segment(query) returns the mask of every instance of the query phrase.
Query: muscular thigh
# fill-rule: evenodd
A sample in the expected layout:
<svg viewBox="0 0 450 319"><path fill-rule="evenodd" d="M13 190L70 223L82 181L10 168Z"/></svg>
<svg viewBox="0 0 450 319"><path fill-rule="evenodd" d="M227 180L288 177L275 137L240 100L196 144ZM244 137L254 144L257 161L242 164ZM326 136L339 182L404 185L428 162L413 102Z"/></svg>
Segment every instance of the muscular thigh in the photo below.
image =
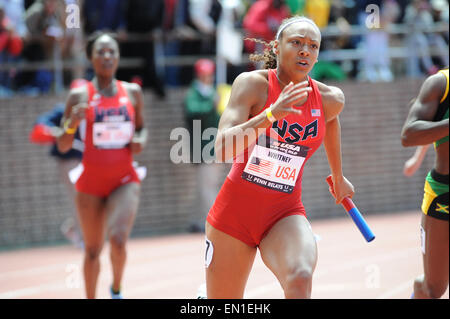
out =
<svg viewBox="0 0 450 319"><path fill-rule="evenodd" d="M448 285L449 277L449 226L448 221L442 220L426 215L422 215L422 227L424 232L423 236L425 253L423 256L424 260L424 269L427 280L431 283L442 283L442 285Z"/></svg>
<svg viewBox="0 0 450 319"><path fill-rule="evenodd" d="M84 241L87 246L96 245L100 245L103 243L106 220L105 209L105 204L103 199L99 197L85 193L77 192L76 195L76 203L80 225L82 229Z"/></svg>
<svg viewBox="0 0 450 319"><path fill-rule="evenodd" d="M276 223L262 240L259 247L262 259L268 267L282 283L286 277L294 270L303 270L314 271L317 260L317 248L315 239L309 223L305 217L301 215L292 215L282 219Z"/></svg>
<svg viewBox="0 0 450 319"><path fill-rule="evenodd" d="M247 280L252 267L256 252L256 247L252 247L235 238L216 229L206 222L206 237L209 242L206 254L207 266L206 270L207 292L208 298L242 298Z"/></svg>
<svg viewBox="0 0 450 319"><path fill-rule="evenodd" d="M127 236L131 230L138 209L140 192L140 184L136 183L130 183L122 186L113 191L108 197L106 201L107 228L108 236L115 235L120 235Z"/></svg>

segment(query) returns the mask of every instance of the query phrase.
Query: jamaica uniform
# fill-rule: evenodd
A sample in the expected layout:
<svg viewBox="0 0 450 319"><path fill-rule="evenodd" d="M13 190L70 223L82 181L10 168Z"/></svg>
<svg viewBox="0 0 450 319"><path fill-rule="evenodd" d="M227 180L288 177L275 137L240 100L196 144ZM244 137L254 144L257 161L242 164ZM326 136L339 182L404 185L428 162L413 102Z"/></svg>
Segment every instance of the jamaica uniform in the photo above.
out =
<svg viewBox="0 0 450 319"><path fill-rule="evenodd" d="M442 220L449 220L449 175L444 175L437 173L433 168L428 174L426 178L424 190L424 196L422 204L422 210L424 214ZM445 76L447 81L444 95L441 100L436 114L433 121L440 121L449 118L449 99L448 95L449 89L449 69L439 71ZM448 147L449 135L433 143L435 148L442 147Z"/></svg>

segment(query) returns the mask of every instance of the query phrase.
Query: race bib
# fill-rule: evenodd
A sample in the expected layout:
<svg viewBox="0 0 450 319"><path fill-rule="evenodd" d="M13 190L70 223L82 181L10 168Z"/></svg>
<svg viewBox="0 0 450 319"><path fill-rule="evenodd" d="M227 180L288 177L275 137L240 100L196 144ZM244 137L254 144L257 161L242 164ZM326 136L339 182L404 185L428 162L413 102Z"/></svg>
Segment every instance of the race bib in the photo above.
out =
<svg viewBox="0 0 450 319"><path fill-rule="evenodd" d="M308 152L309 148L305 146L281 142L268 137L262 146L259 141L255 146L250 156L242 175L242 178L253 183L273 190L285 193L292 193Z"/></svg>
<svg viewBox="0 0 450 319"><path fill-rule="evenodd" d="M95 122L93 125L93 143L97 148L108 149L117 149L125 147L131 140L133 136L134 132L134 127L133 123L128 121L129 122Z"/></svg>

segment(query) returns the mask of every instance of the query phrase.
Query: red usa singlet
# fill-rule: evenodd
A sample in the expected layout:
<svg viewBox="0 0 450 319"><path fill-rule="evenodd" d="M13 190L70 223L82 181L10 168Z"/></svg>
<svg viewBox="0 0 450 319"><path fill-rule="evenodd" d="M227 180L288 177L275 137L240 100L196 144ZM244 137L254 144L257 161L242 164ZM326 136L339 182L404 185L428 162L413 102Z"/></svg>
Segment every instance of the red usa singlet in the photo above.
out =
<svg viewBox="0 0 450 319"><path fill-rule="evenodd" d="M306 102L296 108L301 110L302 114L291 114L275 122L259 137L257 142L235 158L231 169L207 217L208 222L214 227L252 246L257 246L262 238L279 219L295 214L306 215L301 199L301 181L304 165L322 143L325 133L325 121L321 95L316 82L308 77L309 84L312 89ZM270 69L268 73L268 97L265 105L261 112L275 103L282 90L277 78L276 70Z"/></svg>

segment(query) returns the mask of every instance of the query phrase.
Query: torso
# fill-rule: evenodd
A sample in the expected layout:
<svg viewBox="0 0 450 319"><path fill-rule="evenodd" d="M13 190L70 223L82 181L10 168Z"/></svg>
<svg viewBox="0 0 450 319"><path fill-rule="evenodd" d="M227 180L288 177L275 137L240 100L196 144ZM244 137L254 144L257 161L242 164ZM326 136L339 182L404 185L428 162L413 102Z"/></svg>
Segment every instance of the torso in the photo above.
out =
<svg viewBox="0 0 450 319"><path fill-rule="evenodd" d="M249 187L259 191L275 194L289 194L300 191L303 168L305 163L319 147L325 134L325 114L322 103L322 97L317 82L309 78L310 85L313 89L306 103L297 108L303 111L302 115L291 114L276 122L260 136L256 145L252 145L242 154L235 159L231 170L228 176L230 180L244 187ZM276 75L276 69L267 71L256 71L262 76L267 76L268 82L266 93L260 95L261 103L257 103L250 111L250 117L255 116L277 101L281 88Z"/></svg>
<svg viewBox="0 0 450 319"><path fill-rule="evenodd" d="M135 110L129 93L126 89L124 82L116 81L116 88L114 96L108 96L100 95L92 82L89 82L86 88L86 97L89 106L86 113L86 119L80 123L80 131L85 142L85 150L82 161L84 165L104 167L106 166L131 165L132 161L132 155L128 145L133 135L135 128Z"/></svg>

